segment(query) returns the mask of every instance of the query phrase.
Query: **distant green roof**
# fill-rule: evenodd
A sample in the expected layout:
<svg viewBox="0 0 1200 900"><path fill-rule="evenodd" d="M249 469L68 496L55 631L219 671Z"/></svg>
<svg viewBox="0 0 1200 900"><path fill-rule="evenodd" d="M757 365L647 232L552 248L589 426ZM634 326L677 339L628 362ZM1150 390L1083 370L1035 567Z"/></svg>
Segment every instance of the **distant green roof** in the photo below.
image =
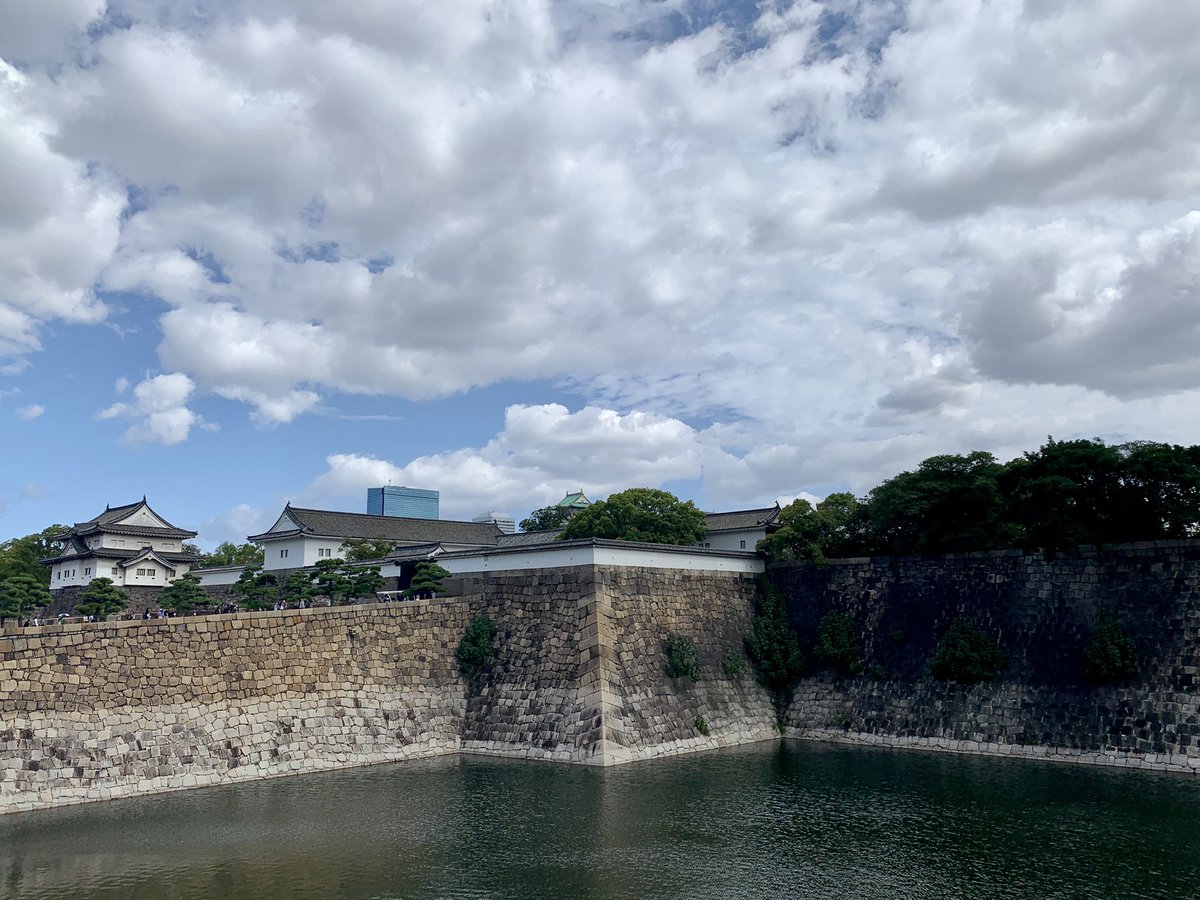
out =
<svg viewBox="0 0 1200 900"><path fill-rule="evenodd" d="M564 508L581 509L591 505L591 501L587 498L581 490L577 492L569 493L561 500L557 502L554 506L560 508Z"/></svg>

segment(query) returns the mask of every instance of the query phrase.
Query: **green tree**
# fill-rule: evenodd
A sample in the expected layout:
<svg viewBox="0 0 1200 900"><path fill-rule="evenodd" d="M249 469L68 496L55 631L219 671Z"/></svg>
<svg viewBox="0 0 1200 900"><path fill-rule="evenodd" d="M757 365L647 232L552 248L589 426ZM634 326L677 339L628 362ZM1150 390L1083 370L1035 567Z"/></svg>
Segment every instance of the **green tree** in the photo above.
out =
<svg viewBox="0 0 1200 900"><path fill-rule="evenodd" d="M577 511L558 535L558 541L590 537L676 545L694 545L705 537L707 530L704 514L690 501L683 502L669 492L648 488L631 488Z"/></svg>
<svg viewBox="0 0 1200 900"><path fill-rule="evenodd" d="M159 603L164 608L182 614L187 614L193 612L197 606L208 606L211 602L211 598L201 585L197 577L189 573L176 579L159 593Z"/></svg>
<svg viewBox="0 0 1200 900"><path fill-rule="evenodd" d="M61 542L55 538L66 530L66 526L53 525L40 532L8 540L0 544L0 580L19 575L28 575L41 584L48 587L50 583L50 568L40 561L58 555Z"/></svg>
<svg viewBox="0 0 1200 900"><path fill-rule="evenodd" d="M1185 537L1195 534L1200 526L1200 447L1185 447L1152 442L1132 442L1117 447L1121 458L1117 496L1117 508L1112 517L1115 526L1114 535L1117 540L1127 541Z"/></svg>
<svg viewBox="0 0 1200 900"><path fill-rule="evenodd" d="M852 555L865 549L866 508L850 493L834 493L819 502L815 508L806 499L800 498L781 510L778 529L759 543L758 548L774 560L812 560L822 563L829 559Z"/></svg>
<svg viewBox="0 0 1200 900"><path fill-rule="evenodd" d="M964 455L941 455L928 458L914 472L904 472L884 482L869 493L867 516L868 542L879 552L898 554L958 552L1011 546L1018 533L1007 514L1007 505L999 483L1003 468L990 453L977 451Z"/></svg>
<svg viewBox="0 0 1200 900"><path fill-rule="evenodd" d="M566 507L550 506L534 510L527 518L520 520L519 527L522 532L557 530L564 526L575 510Z"/></svg>
<svg viewBox="0 0 1200 900"><path fill-rule="evenodd" d="M328 597L331 605L347 602L353 592L353 580L344 567L344 561L339 558L328 558L319 561L313 566L312 573L314 584L314 595Z"/></svg>
<svg viewBox="0 0 1200 900"><path fill-rule="evenodd" d="M110 578L98 577L91 580L88 585L79 595L79 601L75 606L75 613L85 616L93 616L98 620L102 621L112 614L126 609L128 605L128 595L116 586Z"/></svg>
<svg viewBox="0 0 1200 900"><path fill-rule="evenodd" d="M279 599L292 606L297 606L301 603L307 603L315 594L312 575L303 571L293 571L279 589Z"/></svg>
<svg viewBox="0 0 1200 900"><path fill-rule="evenodd" d="M932 674L939 679L970 683L997 678L1002 673L1006 660L1003 652L995 641L959 617L952 621L943 634L931 663Z"/></svg>
<svg viewBox="0 0 1200 900"><path fill-rule="evenodd" d="M348 562L354 562L384 559L393 552L396 546L395 542L385 540L349 539L343 543L341 550L342 557Z"/></svg>
<svg viewBox="0 0 1200 900"><path fill-rule="evenodd" d="M1123 531L1117 512L1121 489L1122 458L1119 451L1098 439L1059 441L1050 438L1043 447L1009 464L1004 476L1014 516L1021 529L1026 546L1052 554L1073 550L1081 544L1094 544L1117 540Z"/></svg>
<svg viewBox="0 0 1200 900"><path fill-rule="evenodd" d="M861 634L853 618L846 614L831 610L823 616L819 623L817 644L815 650L817 657L824 663L844 675L856 674L862 670L862 657Z"/></svg>
<svg viewBox="0 0 1200 900"><path fill-rule="evenodd" d="M251 543L245 543L237 545L227 541L220 543L213 552L202 556L196 567L208 568L243 565L260 566L264 563L264 552L261 548Z"/></svg>
<svg viewBox="0 0 1200 900"><path fill-rule="evenodd" d="M48 605L51 600L50 592L42 583L40 579L23 572L5 577L0 583L0 625L6 618L18 618L34 610Z"/></svg>
<svg viewBox="0 0 1200 900"><path fill-rule="evenodd" d="M761 682L775 693L777 703L782 703L784 694L804 671L806 663L795 634L790 625L783 596L774 585L761 578L755 595L750 634L745 639L746 650Z"/></svg>
<svg viewBox="0 0 1200 900"><path fill-rule="evenodd" d="M238 604L240 608L253 611L271 608L278 598L279 592L278 578L274 573L264 572L258 566L249 566L241 572L238 580L233 586L233 590L239 597Z"/></svg>
<svg viewBox="0 0 1200 900"><path fill-rule="evenodd" d="M415 573L404 595L410 598L429 598L441 590L443 580L450 577L451 573L436 563L428 561L423 561L417 564Z"/></svg>
<svg viewBox="0 0 1200 900"><path fill-rule="evenodd" d="M381 590L385 584L385 580L380 573L380 566L353 569L350 574L351 588L351 595L358 599L374 599L377 591Z"/></svg>

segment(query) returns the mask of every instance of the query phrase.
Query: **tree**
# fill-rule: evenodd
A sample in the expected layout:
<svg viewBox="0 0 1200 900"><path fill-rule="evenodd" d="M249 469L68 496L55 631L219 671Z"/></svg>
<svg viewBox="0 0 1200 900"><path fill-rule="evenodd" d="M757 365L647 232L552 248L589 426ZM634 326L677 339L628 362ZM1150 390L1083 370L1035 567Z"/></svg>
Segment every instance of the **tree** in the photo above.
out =
<svg viewBox="0 0 1200 900"><path fill-rule="evenodd" d="M415 573L404 595L410 598L429 598L442 589L442 581L446 578L450 577L451 573L436 563L423 561L417 564Z"/></svg>
<svg viewBox="0 0 1200 900"><path fill-rule="evenodd" d="M48 587L50 583L50 568L40 561L57 555L60 542L54 538L66 530L66 526L53 525L40 532L8 540L0 544L0 580L19 575L28 575L41 584Z"/></svg>
<svg viewBox="0 0 1200 900"><path fill-rule="evenodd" d="M18 618L33 610L49 605L51 598L49 590L34 576L24 573L18 573L4 578L0 583L0 625L6 618Z"/></svg>
<svg viewBox="0 0 1200 900"><path fill-rule="evenodd" d="M1121 457L1117 495L1117 509L1113 515L1116 539L1124 541L1186 537L1195 534L1200 525L1200 447L1185 447L1152 442L1131 442L1116 448Z"/></svg>
<svg viewBox="0 0 1200 900"><path fill-rule="evenodd" d="M239 596L238 607L253 611L269 609L276 602L279 592L278 577L273 573L264 572L257 566L249 566L243 570L233 588L234 592Z"/></svg>
<svg viewBox="0 0 1200 900"><path fill-rule="evenodd" d="M341 549L341 556L348 562L354 562L384 559L395 549L396 545L393 541L382 540L352 539L345 540Z"/></svg>
<svg viewBox="0 0 1200 900"><path fill-rule="evenodd" d="M590 505L574 514L558 536L558 541L590 537L676 545L694 545L705 537L707 530L704 514L690 501L683 502L669 492L648 488L632 488Z"/></svg>
<svg viewBox="0 0 1200 900"><path fill-rule="evenodd" d="M353 582L344 567L344 562L339 558L326 558L318 561L313 568L314 594L328 596L330 604L339 604L348 600L353 590Z"/></svg>
<svg viewBox="0 0 1200 900"><path fill-rule="evenodd" d="M554 530L562 528L576 511L568 507L550 506L534 510L527 518L520 520L519 527L522 532Z"/></svg>
<svg viewBox="0 0 1200 900"><path fill-rule="evenodd" d="M227 541L220 543L213 552L202 556L196 566L206 568L243 565L262 565L264 561L264 553L261 548L251 543L245 543L237 545Z"/></svg>
<svg viewBox="0 0 1200 900"><path fill-rule="evenodd" d="M1120 492L1121 453L1098 439L1088 440L1056 441L1051 436L1043 447L1009 464L1005 476L1014 516L1021 528L1026 546L1052 554L1073 550L1081 544L1094 544L1117 540L1121 530L1116 510Z"/></svg>
<svg viewBox="0 0 1200 900"><path fill-rule="evenodd" d="M383 588L385 581L381 574L379 566L358 568L351 570L350 577L351 586L350 591L352 597L358 599L370 599L375 597L376 592Z"/></svg>
<svg viewBox="0 0 1200 900"><path fill-rule="evenodd" d="M1007 504L998 484L1003 468L990 453L977 451L964 455L941 455L928 458L914 472L902 472L873 489L869 494L867 516L868 541L876 551L895 554L938 553L982 550L1011 545L1018 533L1007 516Z"/></svg>
<svg viewBox="0 0 1200 900"><path fill-rule="evenodd" d="M279 599L293 606L297 606L301 603L305 603L315 595L311 574L301 571L296 571L291 573L279 589L278 595Z"/></svg>
<svg viewBox="0 0 1200 900"><path fill-rule="evenodd" d="M759 543L759 549L775 560L806 559L822 563L829 559L850 555L865 550L865 531L866 509L851 493L834 493L819 502L815 508L805 499L799 498L782 510L779 517L779 528Z"/></svg>
<svg viewBox="0 0 1200 900"><path fill-rule="evenodd" d="M126 609L128 605L128 596L108 577L98 577L91 580L87 587L79 595L79 602L76 603L75 612L84 616L93 616L98 620L102 621L112 614Z"/></svg>
<svg viewBox="0 0 1200 900"><path fill-rule="evenodd" d="M210 604L211 600L210 596L200 584L197 577L189 573L175 580L161 591L159 597L159 603L164 608L178 613L185 614L192 612L198 606L206 606Z"/></svg>

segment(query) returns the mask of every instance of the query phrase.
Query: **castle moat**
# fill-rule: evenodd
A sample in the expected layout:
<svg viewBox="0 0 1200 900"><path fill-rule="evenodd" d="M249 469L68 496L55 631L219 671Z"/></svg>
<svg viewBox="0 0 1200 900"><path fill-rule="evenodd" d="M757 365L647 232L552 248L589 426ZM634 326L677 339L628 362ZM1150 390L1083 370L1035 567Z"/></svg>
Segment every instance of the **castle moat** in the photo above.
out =
<svg viewBox="0 0 1200 900"><path fill-rule="evenodd" d="M231 897L282 898L539 897L1180 898L1200 895L1200 779L1173 774L784 741L603 769L457 755L0 817L0 895L26 898Z"/></svg>

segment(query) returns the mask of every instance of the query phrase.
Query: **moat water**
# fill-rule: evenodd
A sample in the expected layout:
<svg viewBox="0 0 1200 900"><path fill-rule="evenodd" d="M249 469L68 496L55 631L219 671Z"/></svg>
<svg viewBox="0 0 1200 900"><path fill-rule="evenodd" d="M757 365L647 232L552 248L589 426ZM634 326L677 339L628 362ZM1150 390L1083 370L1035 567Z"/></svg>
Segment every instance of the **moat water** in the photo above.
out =
<svg viewBox="0 0 1200 900"><path fill-rule="evenodd" d="M463 756L421 761L0 817L0 895L27 898L404 898L437 897L564 898L789 897L810 898L1200 898L1200 778L977 757L794 743L756 746L602 770Z"/></svg>

